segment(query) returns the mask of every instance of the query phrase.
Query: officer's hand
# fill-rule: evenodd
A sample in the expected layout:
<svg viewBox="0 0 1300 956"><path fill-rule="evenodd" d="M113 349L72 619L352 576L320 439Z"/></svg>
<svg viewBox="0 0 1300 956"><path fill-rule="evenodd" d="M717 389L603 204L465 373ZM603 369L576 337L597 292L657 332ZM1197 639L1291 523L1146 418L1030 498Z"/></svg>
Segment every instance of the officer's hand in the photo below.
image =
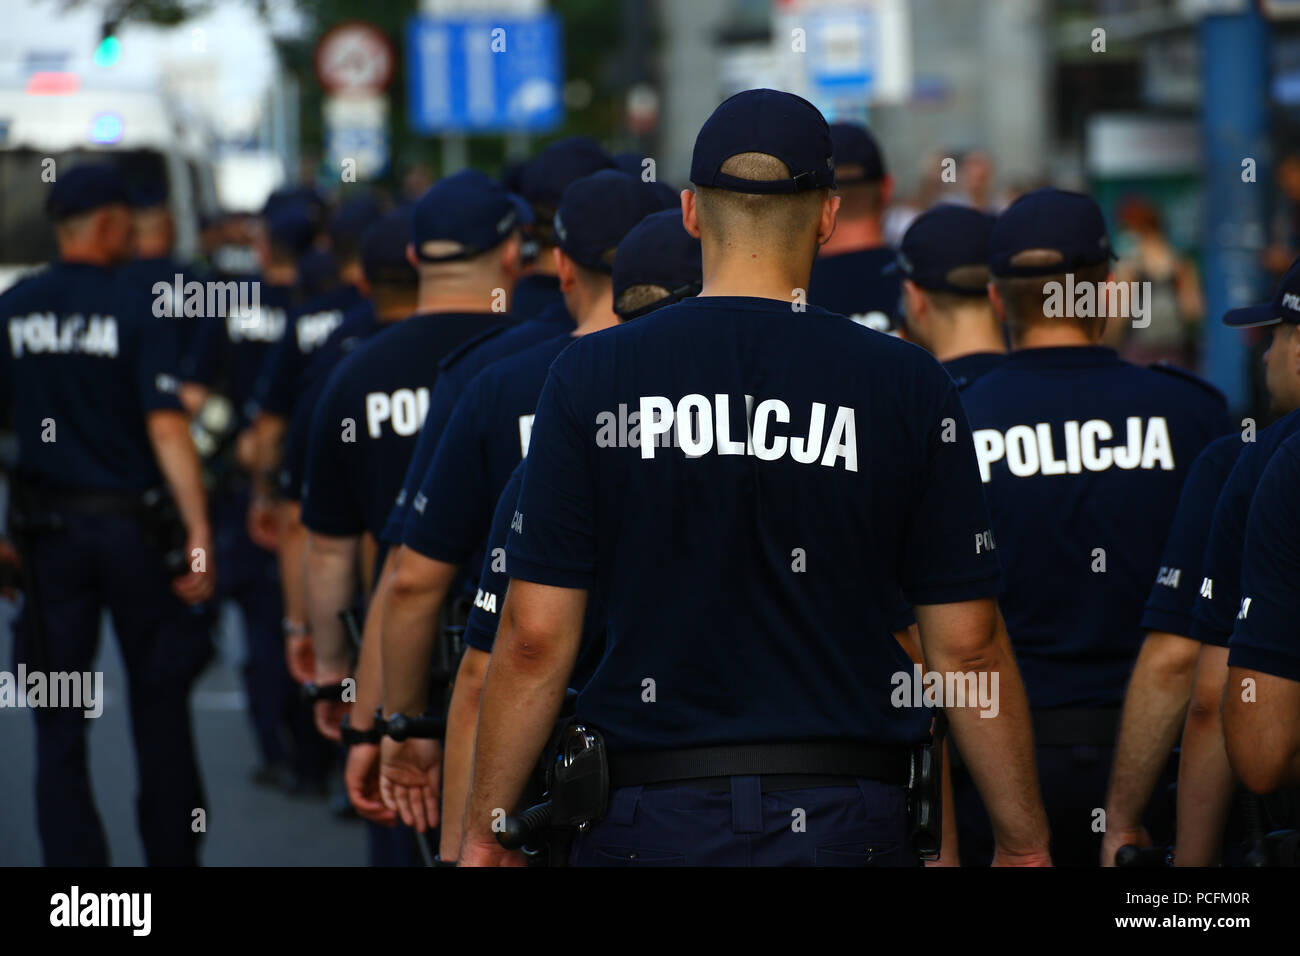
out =
<svg viewBox="0 0 1300 956"><path fill-rule="evenodd" d="M520 850L508 850L500 845L494 838L487 841L472 837L467 834L458 859L458 865L466 867L523 867L527 865L525 855Z"/></svg>
<svg viewBox="0 0 1300 956"><path fill-rule="evenodd" d="M405 824L421 832L437 827L440 819L439 808L441 781L442 746L439 741L423 739L409 739L400 743L385 736L381 744L380 790L384 804L398 813Z"/></svg>
<svg viewBox="0 0 1300 956"><path fill-rule="evenodd" d="M1031 851L1018 853L996 848L991 865L995 867L1052 867L1052 863L1049 854L1045 851Z"/></svg>
<svg viewBox="0 0 1300 956"><path fill-rule="evenodd" d="M266 497L256 497L250 503L246 518L246 529L251 540L260 547L266 550L274 551L279 548L281 533L280 515L275 502Z"/></svg>
<svg viewBox="0 0 1300 956"><path fill-rule="evenodd" d="M250 472L255 470L258 458L258 444L256 434L250 426L237 435L235 447L236 459L241 468Z"/></svg>
<svg viewBox="0 0 1300 956"><path fill-rule="evenodd" d="M330 740L337 742L341 740L341 723L343 718L348 712L351 705L340 701L328 700L318 700L313 703L313 715L316 728L321 735Z"/></svg>
<svg viewBox="0 0 1300 956"><path fill-rule="evenodd" d="M395 826L397 814L381 802L379 791L379 768L380 748L378 744L355 744L348 751L345 769L345 785L350 802L361 817L371 822L386 826Z"/></svg>
<svg viewBox="0 0 1300 956"><path fill-rule="evenodd" d="M285 641L285 651L288 670L293 680L299 684L305 684L313 680L316 664L313 645L311 636L307 634L287 635Z"/></svg>
<svg viewBox="0 0 1300 956"><path fill-rule="evenodd" d="M174 593L184 602L191 605L201 604L211 599L215 589L215 568L213 562L214 554L210 535L206 531L190 532L187 537L186 552L190 557L192 570L184 575L173 579L172 586Z"/></svg>
<svg viewBox="0 0 1300 956"><path fill-rule="evenodd" d="M1101 853L1101 866L1106 867L1112 867L1116 865L1115 857L1118 850L1125 845L1134 845L1140 847L1151 847L1154 843L1144 827L1137 827L1107 828L1103 841Z"/></svg>

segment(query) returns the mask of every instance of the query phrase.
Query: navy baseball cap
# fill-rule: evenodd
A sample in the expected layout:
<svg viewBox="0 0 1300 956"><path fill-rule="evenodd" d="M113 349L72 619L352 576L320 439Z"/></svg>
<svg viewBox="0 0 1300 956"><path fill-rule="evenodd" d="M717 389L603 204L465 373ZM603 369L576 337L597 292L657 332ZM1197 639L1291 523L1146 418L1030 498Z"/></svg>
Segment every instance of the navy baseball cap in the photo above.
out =
<svg viewBox="0 0 1300 956"><path fill-rule="evenodd" d="M1297 259L1283 276L1269 302L1261 304L1228 310L1223 317L1223 323L1231 327L1242 328L1272 325L1282 323L1300 325L1300 259Z"/></svg>
<svg viewBox="0 0 1300 956"><path fill-rule="evenodd" d="M330 221L329 232L332 242L337 247L356 248L364 231L382 216L383 212L380 202L374 194L366 192L355 196L342 203L335 212Z"/></svg>
<svg viewBox="0 0 1300 956"><path fill-rule="evenodd" d="M989 267L994 276L1029 277L1065 273L1079 267L1103 263L1114 257L1102 212L1094 200L1084 194L1052 188L1042 188L1023 195L1008 207L996 220L989 241ZM1013 256L1028 250L1049 250L1061 253L1061 262L1036 266L1011 266Z"/></svg>
<svg viewBox="0 0 1300 956"><path fill-rule="evenodd" d="M627 234L618 246L613 265L613 295L615 304L623 293L634 286L645 285L659 286L669 291L669 296L650 305L619 315L624 319L634 318L667 304L698 294L702 285L701 242L685 230L680 209L670 208L648 215Z"/></svg>
<svg viewBox="0 0 1300 956"><path fill-rule="evenodd" d="M974 266L986 269L989 257L989 241L996 219L990 215L968 206L946 203L933 206L914 220L902 238L895 262L886 267L886 271L896 271L903 277L928 290L963 295L985 295L987 282L962 286L949 280L949 275L958 268Z"/></svg>
<svg viewBox="0 0 1300 956"><path fill-rule="evenodd" d="M755 89L737 93L718 106L702 127L695 142L689 180L696 185L752 194L794 193L800 191L835 187L834 160L829 128L822 114L807 100L790 93L768 89ZM738 154L753 152L770 155L782 161L791 173L789 178L769 181L749 180L722 173L721 168L727 160Z"/></svg>
<svg viewBox="0 0 1300 956"><path fill-rule="evenodd" d="M876 139L866 127L853 123L837 122L829 126L833 152L836 180L840 184L879 182L885 178L886 172L882 154Z"/></svg>
<svg viewBox="0 0 1300 956"><path fill-rule="evenodd" d="M278 205L267 219L267 232L272 242L285 248L295 255L300 255L310 248L316 233L316 223L308 208L301 203L287 202Z"/></svg>
<svg viewBox="0 0 1300 956"><path fill-rule="evenodd" d="M88 164L75 167L58 177L47 194L44 210L51 219L58 221L108 205L129 203L128 189L116 167L108 164Z"/></svg>
<svg viewBox="0 0 1300 956"><path fill-rule="evenodd" d="M407 259L406 250L411 238L411 209L399 209L384 216L369 226L362 234L360 255L363 271L370 284L393 284L410 285L417 281L417 272Z"/></svg>
<svg viewBox="0 0 1300 956"><path fill-rule="evenodd" d="M166 181L161 179L151 179L133 183L128 189L128 198L130 206L134 209L146 209L166 204L168 200L168 190Z"/></svg>
<svg viewBox="0 0 1300 956"><path fill-rule="evenodd" d="M618 170L609 169L599 171L575 181L566 189L554 218L554 227L559 248L581 266L608 274L612 272L614 251L630 230L650 214L666 208L662 193L651 188L654 184L644 183Z"/></svg>
<svg viewBox="0 0 1300 956"><path fill-rule="evenodd" d="M519 214L508 192L493 179L478 171L465 170L441 180L429 189L415 205L412 212L410 240L421 260L431 262L456 261L474 257L493 249L510 236L519 224ZM445 255L433 255L426 252L427 244L439 241L459 244L461 250Z"/></svg>
<svg viewBox="0 0 1300 956"><path fill-rule="evenodd" d="M558 206L568 185L578 179L600 170L614 168L611 158L594 140L584 136L572 136L552 142L540 151L536 157L526 163L518 178L518 192L533 205L549 207L548 214Z"/></svg>

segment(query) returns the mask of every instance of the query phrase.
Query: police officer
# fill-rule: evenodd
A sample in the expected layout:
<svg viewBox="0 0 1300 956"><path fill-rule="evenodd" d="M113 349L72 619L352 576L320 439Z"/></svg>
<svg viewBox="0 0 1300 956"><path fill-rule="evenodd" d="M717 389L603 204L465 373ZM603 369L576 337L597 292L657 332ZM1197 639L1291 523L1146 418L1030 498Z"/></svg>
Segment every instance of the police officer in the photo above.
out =
<svg viewBox="0 0 1300 956"><path fill-rule="evenodd" d="M191 273L174 256L175 228L165 183L160 181L136 183L129 191L134 239L133 258L124 268L133 281L145 282L152 291L159 282L158 293L167 297L160 304L159 311L177 323L179 356L183 357L191 351L199 320L185 314L183 301L176 301L174 293L179 275L182 290ZM171 289L170 297L165 289Z"/></svg>
<svg viewBox="0 0 1300 956"><path fill-rule="evenodd" d="M1057 863L1095 866L1099 858L1102 808L1124 689L1141 643L1142 606L1154 577L1186 472L1202 448L1229 429L1223 396L1209 385L1174 367L1137 368L1098 344L1108 319L1125 320L1109 282L1110 243L1099 207L1085 195L1044 188L1021 197L998 218L990 238L991 300L1010 331L1013 351L1002 364L963 392L1008 587L1000 603L1034 711L1038 764Z"/></svg>
<svg viewBox="0 0 1300 956"><path fill-rule="evenodd" d="M482 173L466 171L444 179L429 190L413 208L409 257L419 272L417 312L354 350L332 373L314 412L302 496L302 521L308 530L307 581L310 627L315 651L317 684L333 684L352 674L352 662L338 613L352 606L361 535L367 533L377 540L408 462L438 371L438 361L458 345L498 323L515 278L518 260L516 212L507 192ZM317 704L317 727L336 740L344 706ZM353 715L358 730L367 730L373 715L357 708ZM357 668L378 666L363 653ZM374 639L362 651L380 647Z"/></svg>
<svg viewBox="0 0 1300 956"><path fill-rule="evenodd" d="M1272 341L1264 356L1266 385L1273 411L1283 416L1255 434L1253 422L1243 422L1243 447L1217 499L1202 565L1203 571L1193 609L1192 636L1201 645L1187 724L1183 735L1179 771L1178 860L1185 865L1212 865L1221 855L1236 783L1225 749L1221 709L1228 672L1230 640L1242 598L1241 575L1246 527L1251 503L1263 473L1277 448L1300 427L1300 374L1296 358L1300 337L1296 330L1300 312L1291 305L1300 291L1300 265L1298 261L1282 278L1270 302L1226 312L1223 322L1238 329L1271 325Z"/></svg>
<svg viewBox="0 0 1300 956"><path fill-rule="evenodd" d="M604 170L575 181L566 189L555 217L556 269L569 313L578 323L572 336L551 338L490 365L471 381L457 404L407 516L402 541L404 548L383 612L384 705L387 713L418 713L428 695L427 677L438 616L462 567L480 568L494 504L515 465L527 454L533 414L551 362L577 337L613 326L618 320L613 308L612 265L619 241L646 216L662 208L661 198L648 185L617 170ZM395 764L409 777L418 756L419 743L385 740L381 783ZM449 809L459 818L466 777L461 775ZM459 846L458 834L446 834L442 851L447 859L454 859ZM465 674L471 683L481 682L481 673ZM463 769L467 769L469 749L462 749Z"/></svg>
<svg viewBox="0 0 1300 956"><path fill-rule="evenodd" d="M1187 721L1195 721L1196 713L1188 714L1200 645L1192 636L1192 608L1199 588L1203 561L1215 503L1243 446L1240 435L1233 433L1214 440L1202 451L1189 470L1162 555L1160 565L1140 622L1145 634L1126 692L1106 803L1106 829L1102 844L1102 866L1114 865L1116 852L1125 845L1150 846L1150 835L1142 820L1153 794L1168 783L1165 767ZM1186 806L1175 815L1179 837L1186 838L1196 807ZM1175 859L1185 862L1198 856L1190 845L1180 848ZM1190 756L1184 747L1183 761Z"/></svg>
<svg viewBox="0 0 1300 956"><path fill-rule="evenodd" d="M834 153L836 182L841 204L834 235L824 244L814 264L808 292L809 302L882 332L892 330L899 307L900 285L899 275L884 270L895 259L895 252L884 239L884 213L894 186L876 139L864 126L837 122L830 127Z"/></svg>
<svg viewBox="0 0 1300 956"><path fill-rule="evenodd" d="M426 472L443 431L467 383L491 363L544 340L571 334L576 326L566 307L555 270L555 239L553 221L561 196L570 183L595 172L611 168L610 157L587 137L575 136L553 142L525 164L519 174L521 196L530 206L532 223L525 243L531 250L524 273L516 284L511 303L511 317L522 320L515 326L492 329L449 354L441 364L440 373L409 469L398 492L383 533L383 543L393 549L386 573L400 560L402 531L408 508ZM380 588L387 586L382 575Z"/></svg>
<svg viewBox="0 0 1300 956"><path fill-rule="evenodd" d="M916 607L927 659L938 671L955 671L974 657L1001 674L1001 715L981 720L975 708L957 708L951 717L995 809L1001 858L1044 861L1048 834L1035 791L1024 696L991 599L1001 585L964 418L953 382L925 352L800 302L817 248L833 231L837 206L829 130L814 106L788 93L754 89L729 98L705 123L695 145L690 176L698 191L682 195L684 225L702 241L704 283L701 295L572 344L554 363L538 405L526 471L507 549L511 581L482 696L461 864L520 863L493 839L493 808L514 807L556 715L576 657L589 590L598 588L606 610L606 652L577 700L577 719L602 735L609 754L610 798L602 819L577 835L573 858L578 864L915 864L905 802L912 746L929 734L928 709L890 706L891 675L911 666L890 633L887 618L899 585ZM619 405L641 412L637 435L619 433Z"/></svg>
<svg viewBox="0 0 1300 956"><path fill-rule="evenodd" d="M191 734L187 697L192 682L210 653L205 616L193 610L211 597L215 564L199 464L179 399L175 326L153 314L150 289L115 270L131 253L131 221L124 184L114 168L89 164L60 173L46 200L59 248L59 260L0 296L0 318L8 327L8 346L0 357L0 400L12 410L18 442L11 522L22 548L26 598L17 630L16 663L47 674L90 675L96 657L102 610L108 610L128 674L131 725L139 772L138 825L149 865L195 865L199 839L191 826L191 811L204 805ZM85 714L93 707L86 687L79 707L60 700L34 711L37 731L37 812L46 865L107 865L108 850L87 774ZM146 504L146 493L165 485L179 516L179 525Z"/></svg>
<svg viewBox="0 0 1300 956"><path fill-rule="evenodd" d="M968 207L942 203L917 217L903 236L894 267L903 278L903 308L907 338L929 350L951 375L959 388L964 388L1002 363L1006 353L1005 340L987 295L988 271L988 241L995 218Z"/></svg>
<svg viewBox="0 0 1300 956"><path fill-rule="evenodd" d="M1241 601L1229 650L1227 691L1223 698L1224 731L1230 764L1248 789L1265 795L1285 786L1300 786L1300 643L1296 638L1296 625L1300 618L1300 509L1296 496L1300 485L1300 435L1292 434L1281 444L1264 471L1250 507L1241 578ZM1297 351L1293 348L1289 362L1296 363ZM1239 691L1252 686L1254 695Z"/></svg>

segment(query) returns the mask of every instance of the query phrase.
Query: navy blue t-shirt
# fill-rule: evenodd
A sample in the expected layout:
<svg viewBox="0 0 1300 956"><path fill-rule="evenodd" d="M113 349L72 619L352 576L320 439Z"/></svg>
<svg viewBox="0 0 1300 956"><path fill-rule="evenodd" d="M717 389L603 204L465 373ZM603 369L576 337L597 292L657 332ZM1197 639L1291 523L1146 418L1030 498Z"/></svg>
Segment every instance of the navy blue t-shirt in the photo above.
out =
<svg viewBox="0 0 1300 956"><path fill-rule="evenodd" d="M302 523L314 533L350 537L367 531L378 540L393 499L405 473L439 370L438 361L462 342L497 324L500 316L492 313L420 313L382 330L342 361L331 375L314 412L302 491Z"/></svg>
<svg viewBox="0 0 1300 956"><path fill-rule="evenodd" d="M1142 609L1156 573L1186 473L1205 445L1229 430L1224 398L1209 385L1185 373L1134 366L1119 359L1112 349L1093 346L1026 349L1009 354L1001 366L961 393L972 427L993 526L1008 582L1000 604L1033 708L1119 706L1142 638Z"/></svg>
<svg viewBox="0 0 1300 956"><path fill-rule="evenodd" d="M137 492L162 482L146 429L146 413L162 410L180 410L176 322L153 316L151 290L120 270L86 264L57 262L0 294L0 318L7 334L7 347L0 350L0 401L12 409L18 445L17 470L22 477L45 488Z"/></svg>
<svg viewBox="0 0 1300 956"><path fill-rule="evenodd" d="M606 653L578 699L577 715L603 731L612 751L768 741L849 738L888 744L914 742L927 736L931 716L925 707L897 708L890 704L898 674L911 675L913 665L889 631L899 589L916 605L992 597L1001 588L972 443L955 385L925 351L814 307L797 313L789 303L749 297L708 297L683 300L630 323L581 337L556 358L538 403L519 503L506 550L511 578L599 592L606 608Z"/></svg>
<svg viewBox="0 0 1300 956"><path fill-rule="evenodd" d="M432 559L469 568L471 575L483 562L483 548L497 499L515 467L526 456L537 401L553 360L575 339L559 335L489 365L468 384L444 430L433 458L406 516L401 543Z"/></svg>
<svg viewBox="0 0 1300 956"><path fill-rule="evenodd" d="M1202 565L1215 506L1227 478L1243 447L1239 434L1228 434L1210 443L1192 464L1183 487L1176 514L1165 543L1161 564L1146 604L1142 620L1143 629L1190 637L1193 632L1192 610L1202 581Z"/></svg>
<svg viewBox="0 0 1300 956"><path fill-rule="evenodd" d="M352 284L344 284L336 289L317 296L290 312L286 332L270 353L255 384L252 399L259 411L284 417L289 415L302 387L302 378L313 356L343 322L346 313L363 302L360 294Z"/></svg>
<svg viewBox="0 0 1300 956"><path fill-rule="evenodd" d="M198 333L200 317L194 315L186 316L184 309L184 290L187 283L205 278L181 265L179 261L170 256L133 259L121 267L125 281L138 282L153 296L165 297L154 313L168 316L176 323L178 334L178 354L182 359L192 351L194 341ZM180 279L179 296L177 288L178 275Z"/></svg>
<svg viewBox="0 0 1300 956"><path fill-rule="evenodd" d="M1283 441L1300 428L1300 411L1295 411L1258 432L1254 442L1246 442L1227 480L1216 504L1203 563L1204 570L1193 612L1193 637L1203 643L1226 648L1229 644L1241 596L1240 577L1247 520L1253 496L1270 459Z"/></svg>
<svg viewBox="0 0 1300 956"><path fill-rule="evenodd" d="M894 327L900 304L901 282L898 273L883 273L884 268L896 260L897 252L888 246L817 257L814 261L807 301L828 311L844 315L856 322L878 331L889 331Z"/></svg>
<svg viewBox="0 0 1300 956"><path fill-rule="evenodd" d="M233 403L241 426L251 421L256 411L250 403L262 367L274 347L284 337L288 315L295 303L295 291L292 287L259 283L259 308L246 312L228 307L226 315L207 315L201 320L192 353L186 357L182 378L222 392Z"/></svg>
<svg viewBox="0 0 1300 956"><path fill-rule="evenodd" d="M1007 357L1004 353L988 352L980 352L960 356L942 363L945 369L960 389L965 389L986 374L1001 366Z"/></svg>
<svg viewBox="0 0 1300 956"><path fill-rule="evenodd" d="M447 424L465 388L474 377L489 365L542 341L571 333L575 327L562 301L559 306L549 308L536 318L482 337L481 341L469 343L462 349L446 357L436 386L430 400L429 410L407 473L398 491L384 529L382 540L385 544L395 545L401 542L408 508L424 479Z"/></svg>
<svg viewBox="0 0 1300 956"><path fill-rule="evenodd" d="M506 483L496 504L475 597L465 628L464 640L467 645L487 653L492 652L509 580L508 559L506 548L511 521L516 509L527 460L518 462ZM580 650L569 680L569 687L581 689L589 679L599 661L604 645L604 614L597 595L591 592L588 598Z"/></svg>
<svg viewBox="0 0 1300 956"><path fill-rule="evenodd" d="M294 405L284 440L279 481L282 496L287 500L300 501L301 485L305 474L311 422L316 405L335 366L354 349L385 326L379 322L369 301L365 300L347 312L342 322L311 356L307 367L300 377L300 393Z"/></svg>
<svg viewBox="0 0 1300 956"><path fill-rule="evenodd" d="M539 274L522 276L516 283L510 297L510 314L521 319L532 319L554 306L564 307L563 295L560 289L558 277Z"/></svg>
<svg viewBox="0 0 1300 956"><path fill-rule="evenodd" d="M1253 670L1294 681L1300 681L1300 496L1300 435L1293 434L1279 447L1268 463L1250 506L1241 576L1241 599L1230 644L1229 665Z"/></svg>

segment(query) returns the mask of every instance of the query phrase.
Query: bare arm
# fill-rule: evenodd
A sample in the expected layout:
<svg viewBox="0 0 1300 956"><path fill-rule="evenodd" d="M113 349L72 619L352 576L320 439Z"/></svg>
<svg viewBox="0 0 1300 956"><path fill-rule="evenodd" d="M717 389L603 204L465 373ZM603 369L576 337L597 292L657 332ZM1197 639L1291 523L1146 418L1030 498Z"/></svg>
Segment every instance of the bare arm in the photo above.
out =
<svg viewBox="0 0 1300 956"><path fill-rule="evenodd" d="M491 830L495 810L509 812L516 804L557 718L578 651L588 596L586 590L555 587L511 579L481 697L470 791L464 822L465 833L460 858L461 864L512 862L512 855L502 852Z"/></svg>
<svg viewBox="0 0 1300 956"><path fill-rule="evenodd" d="M466 801L468 797L476 727L483 683L491 656L477 648L467 647L460 663L448 712L443 767L443 805L440 853L445 860L456 859L461 845Z"/></svg>
<svg viewBox="0 0 1300 956"><path fill-rule="evenodd" d="M1177 795L1177 825L1175 863L1180 866L1208 866L1217 864L1221 853L1223 836L1236 782L1225 751L1220 705L1227 676L1228 649L1206 644L1201 648L1194 679L1194 686L1182 738Z"/></svg>
<svg viewBox="0 0 1300 956"><path fill-rule="evenodd" d="M1300 784L1300 682L1254 670L1231 666L1223 693L1223 724L1229 761L1245 785L1255 793L1264 794L1283 787Z"/></svg>
<svg viewBox="0 0 1300 956"><path fill-rule="evenodd" d="M437 635L438 614L458 570L457 566L434 560L405 547L399 547L395 561L393 578L385 596L382 633L383 697L387 713L423 714L427 703L430 662Z"/></svg>
<svg viewBox="0 0 1300 956"><path fill-rule="evenodd" d="M1193 677L1200 644L1188 638L1161 632L1151 632L1144 640L1126 694L1106 805L1106 836L1103 844L1102 865L1114 865L1114 853L1125 844L1142 845L1146 838L1142 830L1141 819L1161 771L1168 760L1183 724L1191 695Z"/></svg>
<svg viewBox="0 0 1300 956"><path fill-rule="evenodd" d="M351 655L339 612L351 606L355 595L355 568L358 551L358 538L326 536L309 531L307 547L307 586L308 614L316 660L318 681L333 681L348 675L352 667Z"/></svg>
<svg viewBox="0 0 1300 956"><path fill-rule="evenodd" d="M356 665L356 700L350 718L352 726L359 730L366 730L373 726L375 711L384 704L383 683L382 632L384 617L384 602L395 574L397 548L389 552L381 569L377 586L369 601L362 631L362 641Z"/></svg>
<svg viewBox="0 0 1300 956"><path fill-rule="evenodd" d="M989 718L973 707L952 707L947 712L954 738L966 761L987 808L995 835L994 863L1050 864L1048 827L1038 788L1028 703L1002 619L992 598L938 605L917 605L915 609L927 669L944 673L986 673L990 686L996 687L997 715Z"/></svg>
<svg viewBox="0 0 1300 956"><path fill-rule="evenodd" d="M174 500L187 534L186 549L191 561L191 572L175 580L173 588L181 598L189 603L200 603L210 598L214 589L214 558L210 528L208 523L206 494L202 481L201 465L189 431L188 417L181 411L152 411L146 417L146 428L157 462ZM197 563L201 554L202 564Z"/></svg>

